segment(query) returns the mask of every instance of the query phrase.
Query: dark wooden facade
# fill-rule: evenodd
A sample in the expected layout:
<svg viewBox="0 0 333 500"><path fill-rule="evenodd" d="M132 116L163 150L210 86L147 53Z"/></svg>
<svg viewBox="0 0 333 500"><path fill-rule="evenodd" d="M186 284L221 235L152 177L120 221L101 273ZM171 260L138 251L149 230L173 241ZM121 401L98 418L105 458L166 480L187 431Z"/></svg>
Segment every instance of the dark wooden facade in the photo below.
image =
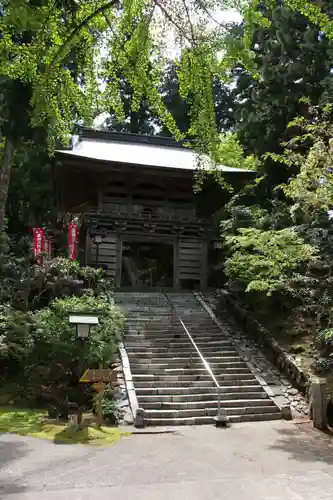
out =
<svg viewBox="0 0 333 500"><path fill-rule="evenodd" d="M203 213L197 198L193 193L193 169L161 168L155 166L93 158L62 152L58 152L55 164L55 180L59 211L75 214L83 214L84 226L84 237L83 260L85 264L105 267L115 282L116 287L128 286L132 288L154 287L187 288L205 288L207 284L209 262L208 257L209 250L214 244L214 234L211 213ZM136 138L116 134L117 141L122 140L132 141ZM101 244L95 244L96 235L102 236ZM154 156L154 147L150 153ZM110 133L109 138L116 137Z"/></svg>

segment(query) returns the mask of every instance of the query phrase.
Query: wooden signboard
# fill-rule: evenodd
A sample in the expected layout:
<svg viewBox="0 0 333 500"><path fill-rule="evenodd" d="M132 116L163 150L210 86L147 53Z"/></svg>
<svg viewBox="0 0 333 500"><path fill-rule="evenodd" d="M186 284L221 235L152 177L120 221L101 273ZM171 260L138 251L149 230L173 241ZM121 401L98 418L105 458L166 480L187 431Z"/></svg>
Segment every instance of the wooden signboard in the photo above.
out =
<svg viewBox="0 0 333 500"><path fill-rule="evenodd" d="M80 380L81 383L98 383L102 382L106 383L111 382L117 382L117 371L112 369L90 369L88 368L83 374Z"/></svg>

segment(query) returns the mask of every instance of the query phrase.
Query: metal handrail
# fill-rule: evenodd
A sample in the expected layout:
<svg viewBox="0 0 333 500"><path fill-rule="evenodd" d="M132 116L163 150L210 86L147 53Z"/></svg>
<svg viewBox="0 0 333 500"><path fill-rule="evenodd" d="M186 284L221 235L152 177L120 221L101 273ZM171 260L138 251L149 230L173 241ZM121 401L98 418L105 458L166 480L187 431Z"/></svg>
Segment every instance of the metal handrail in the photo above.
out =
<svg viewBox="0 0 333 500"><path fill-rule="evenodd" d="M226 414L225 409L221 409L221 387L211 369L209 363L205 359L199 349L188 329L178 314L173 303L164 291L162 292L170 306L173 314L172 321L172 326L174 323L174 315L176 316L182 327L189 338L196 351L200 358L204 366L212 378L215 384L218 389L218 419L220 420L224 419L226 422Z"/></svg>

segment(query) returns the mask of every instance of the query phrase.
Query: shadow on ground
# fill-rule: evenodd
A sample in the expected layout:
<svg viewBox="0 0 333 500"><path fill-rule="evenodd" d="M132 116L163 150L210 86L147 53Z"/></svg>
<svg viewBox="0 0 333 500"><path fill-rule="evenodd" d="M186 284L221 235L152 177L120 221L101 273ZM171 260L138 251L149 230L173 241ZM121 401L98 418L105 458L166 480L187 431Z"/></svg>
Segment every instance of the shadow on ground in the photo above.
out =
<svg viewBox="0 0 333 500"><path fill-rule="evenodd" d="M1 477L1 471L6 467L10 467L10 462L17 460L26 455L28 451L25 443L8 441L4 440L6 436L0 433L0 490L1 494L9 493L8 494L20 493L26 490L25 486L18 484L16 476L15 478L14 476L12 481L9 479L3 480Z"/></svg>
<svg viewBox="0 0 333 500"><path fill-rule="evenodd" d="M333 437L331 431L321 432L313 428L312 423L303 423L290 428L277 429L279 436L274 445L270 446L270 450L277 450L285 452L289 454L291 459L303 462L314 462L319 460L328 464L329 465L333 465Z"/></svg>

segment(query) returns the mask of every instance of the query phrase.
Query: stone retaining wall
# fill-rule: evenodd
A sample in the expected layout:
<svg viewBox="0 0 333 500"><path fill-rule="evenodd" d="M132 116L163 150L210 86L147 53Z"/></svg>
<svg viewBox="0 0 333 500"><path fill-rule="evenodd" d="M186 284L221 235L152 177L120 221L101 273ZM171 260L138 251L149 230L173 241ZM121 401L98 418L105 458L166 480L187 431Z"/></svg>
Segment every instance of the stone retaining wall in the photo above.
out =
<svg viewBox="0 0 333 500"><path fill-rule="evenodd" d="M247 310L243 309L239 303L225 290L218 291L218 304L227 308L232 314L237 322L241 324L246 334L252 337L255 341L265 352L267 358L282 372L283 372L293 385L297 387L303 394L307 394L310 377L308 373L302 370L295 359L290 355L280 346L267 329L262 326Z"/></svg>

